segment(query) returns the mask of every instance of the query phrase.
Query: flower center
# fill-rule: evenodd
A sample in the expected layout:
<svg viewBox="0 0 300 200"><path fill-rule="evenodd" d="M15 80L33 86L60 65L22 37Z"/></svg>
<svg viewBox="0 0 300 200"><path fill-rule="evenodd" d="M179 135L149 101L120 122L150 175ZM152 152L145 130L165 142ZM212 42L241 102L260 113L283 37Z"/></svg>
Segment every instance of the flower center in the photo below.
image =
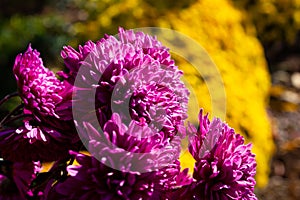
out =
<svg viewBox="0 0 300 200"><path fill-rule="evenodd" d="M181 109L180 105L175 96L172 90L162 85L156 84L150 84L141 86L134 91L130 99L129 106L129 110L131 119L137 121L141 123L146 123L158 131L176 131L175 126L181 123L182 119L180 115Z"/></svg>

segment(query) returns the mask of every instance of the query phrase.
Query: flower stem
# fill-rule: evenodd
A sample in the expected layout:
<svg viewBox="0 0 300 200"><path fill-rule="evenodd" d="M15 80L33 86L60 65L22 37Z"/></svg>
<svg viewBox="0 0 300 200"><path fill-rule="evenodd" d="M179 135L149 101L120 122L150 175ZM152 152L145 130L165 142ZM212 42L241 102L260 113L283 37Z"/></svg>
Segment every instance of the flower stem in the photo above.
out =
<svg viewBox="0 0 300 200"><path fill-rule="evenodd" d="M9 94L4 97L0 102L0 106L13 97L18 96L18 92L14 92L14 93Z"/></svg>
<svg viewBox="0 0 300 200"><path fill-rule="evenodd" d="M13 110L1 120L0 124L4 123L7 119L13 115L23 107L23 104L18 105L15 109L14 107L14 110Z"/></svg>
<svg viewBox="0 0 300 200"><path fill-rule="evenodd" d="M2 120L0 123L0 128L4 127L2 126L4 125L12 122L22 118L28 117L32 116L28 114L22 114L24 113L17 115L5 121Z"/></svg>

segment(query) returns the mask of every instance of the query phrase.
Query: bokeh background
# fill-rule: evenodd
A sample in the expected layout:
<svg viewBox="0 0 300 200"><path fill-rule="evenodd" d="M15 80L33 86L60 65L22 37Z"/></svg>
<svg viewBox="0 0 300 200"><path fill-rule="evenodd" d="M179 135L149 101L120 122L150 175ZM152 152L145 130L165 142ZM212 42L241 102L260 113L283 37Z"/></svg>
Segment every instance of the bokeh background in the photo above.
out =
<svg viewBox="0 0 300 200"><path fill-rule="evenodd" d="M45 65L55 71L63 70L63 62L59 55L63 45L70 45L74 48L88 40L98 41L105 34L116 34L119 26L126 28L153 27L164 27L180 31L197 41L208 53L220 71L224 83L226 95L226 116L224 120L238 132L245 136L246 140L253 143L258 162L256 179L257 183L256 193L260 199L272 199L276 198L288 200L300 199L300 116L299 112L300 96L300 0L183 0L179 1L167 0L157 1L146 0L0 0L0 98L8 94L16 91L16 85L12 70L15 58L18 53L25 51L29 43L40 52ZM201 77L197 70L179 55L174 55L178 65L185 73L184 78L190 83L195 94L191 102L196 102L208 112L212 111L211 95L208 91L207 86L210 77ZM19 99L15 98L0 108L0 117L8 113ZM182 157L183 166L190 166L192 162L188 154ZM183 46L192 55L198 54L193 48ZM192 117L191 122L197 122Z"/></svg>

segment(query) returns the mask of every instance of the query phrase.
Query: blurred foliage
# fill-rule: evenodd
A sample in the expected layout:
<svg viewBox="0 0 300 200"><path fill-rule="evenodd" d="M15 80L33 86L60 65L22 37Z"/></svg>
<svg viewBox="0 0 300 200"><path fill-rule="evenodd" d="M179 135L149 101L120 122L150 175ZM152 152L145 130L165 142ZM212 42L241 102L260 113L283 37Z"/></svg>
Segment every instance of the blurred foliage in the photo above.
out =
<svg viewBox="0 0 300 200"><path fill-rule="evenodd" d="M244 0L242 1L238 0L234 0L235 5L240 8L246 11L248 21L253 22L257 28L257 33L258 35L264 43L279 41L293 42L296 36L297 31L300 29L300 1L298 0Z"/></svg>
<svg viewBox="0 0 300 200"><path fill-rule="evenodd" d="M16 55L25 51L29 43L31 43L33 47L38 49L41 53L43 59L47 66L55 67L59 61L58 56L63 45L65 45L70 37L70 34L67 29L68 23L64 21L64 18L56 13L56 11L49 9L45 6L47 1L39 1L29 0L28 2L24 3L18 0L4 0L0 2L0 72L0 84L6 86L0 90L0 97L4 96L8 93L14 92L16 89L16 85L15 80L12 74L12 69Z"/></svg>
<svg viewBox="0 0 300 200"><path fill-rule="evenodd" d="M233 0L235 6L243 11L246 15L245 19L245 23L250 24L254 24L256 28L258 37L265 47L267 56L270 62L280 60L290 50L299 38L300 22L300 1L298 0Z"/></svg>
<svg viewBox="0 0 300 200"><path fill-rule="evenodd" d="M224 83L227 97L226 102L226 121L240 133L244 135L248 141L254 142L254 150L257 155L258 164L257 175L258 186L264 186L267 182L269 170L269 164L273 149L273 145L270 124L266 111L270 81L262 47L257 39L256 34L266 44L279 38L286 40L293 37L288 29L297 29L296 24L300 22L295 13L288 13L295 1L245 0L241 1L233 0L186 0L178 1L166 0L162 1L142 0L56 0L52 1L43 1L36 7L19 12L22 6L16 7L16 14L8 14L12 11L1 12L6 14L0 15L0 57L1 83L2 87L0 97L7 93L15 90L15 86L11 71L16 54L25 50L29 42L40 51L46 66L54 68L63 66L58 56L63 45L69 44L74 47L88 40L97 40L105 34L117 34L117 27L131 28L155 26L170 28L177 30L191 37L204 47L220 70ZM178 57L178 65L185 73L185 77L192 86L197 98L190 102L198 102L200 106L205 108L205 112L212 112L211 98L204 80L190 64ZM266 5L273 5L274 9L268 10ZM286 12L285 16L277 15L277 13ZM193 115L199 110L193 110ZM187 49L193 53L193 49ZM190 119L195 123L196 119ZM6 8L2 5L1 10ZM16 0L11 1L21 3ZM285 2L290 2L287 6Z"/></svg>

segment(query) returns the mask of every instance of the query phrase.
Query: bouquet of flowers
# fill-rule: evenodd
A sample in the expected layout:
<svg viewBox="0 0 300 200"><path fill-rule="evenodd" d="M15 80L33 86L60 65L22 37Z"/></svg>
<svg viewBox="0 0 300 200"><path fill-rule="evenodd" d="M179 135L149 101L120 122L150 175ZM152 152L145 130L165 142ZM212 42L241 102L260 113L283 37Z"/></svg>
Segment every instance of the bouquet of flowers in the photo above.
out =
<svg viewBox="0 0 300 200"><path fill-rule="evenodd" d="M76 50L69 46L64 47L61 53L66 69L56 74L44 66L39 52L29 45L26 52L16 57L13 70L18 86L18 93L6 96L0 103L1 105L13 96L20 96L22 103L2 119L0 125L0 199L81 199L128 200L145 199L257 199L254 193L256 166L255 156L251 151L251 144L244 144L244 139L225 123L216 117L211 121L201 108L198 128L191 124L185 125L189 92L181 80L183 72L179 70L166 47L154 37L144 33L120 28L117 36L106 35L95 43L90 40ZM189 142L188 149L195 161L193 174L181 168L179 159L181 150L181 141L188 136ZM53 163L48 171L43 170L44 163Z"/></svg>

